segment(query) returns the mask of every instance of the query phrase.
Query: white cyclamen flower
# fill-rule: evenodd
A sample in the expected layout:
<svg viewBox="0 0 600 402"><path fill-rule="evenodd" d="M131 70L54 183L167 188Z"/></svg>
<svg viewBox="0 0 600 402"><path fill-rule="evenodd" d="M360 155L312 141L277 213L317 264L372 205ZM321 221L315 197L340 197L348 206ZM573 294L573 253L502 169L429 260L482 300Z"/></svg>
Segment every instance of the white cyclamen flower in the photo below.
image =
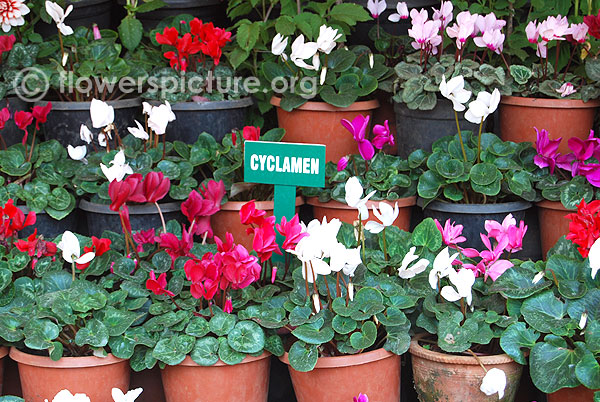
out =
<svg viewBox="0 0 600 402"><path fill-rule="evenodd" d="M89 396L88 398L86 394L80 393L76 393L74 396L69 390L63 389L55 395L51 402L90 402ZM45 401L47 402L47 398Z"/></svg>
<svg viewBox="0 0 600 402"><path fill-rule="evenodd" d="M317 43L318 50L326 54L330 54L330 52L336 47L336 42L343 34L338 34L338 30L327 26L328 25L321 25L319 35L316 43Z"/></svg>
<svg viewBox="0 0 600 402"><path fill-rule="evenodd" d="M451 255L449 253L449 249L450 248L446 247L436 256L433 263L433 267L429 274L429 282L432 289L438 289L438 279L448 276L451 272L455 272L452 266L452 262L455 260L458 255L458 253Z"/></svg>
<svg viewBox="0 0 600 402"><path fill-rule="evenodd" d="M149 136L142 125L136 120L134 120L137 126L138 127L129 127L127 128L130 134L139 139L145 140L149 140Z"/></svg>
<svg viewBox="0 0 600 402"><path fill-rule="evenodd" d="M499 104L501 96L499 90L496 88L491 94L485 91L480 91L478 94L476 99L469 104L469 108L464 116L466 120L474 124L479 124L483 121L496 110Z"/></svg>
<svg viewBox="0 0 600 402"><path fill-rule="evenodd" d="M312 296L314 308L316 313L319 313L321 308L318 294L313 294Z"/></svg>
<svg viewBox="0 0 600 402"><path fill-rule="evenodd" d="M380 233L386 227L391 226L397 218L399 214L398 204L396 202L394 208L389 204L384 202L379 202L379 211L375 205L372 207L374 215L382 222L370 221L365 224L365 229L374 234Z"/></svg>
<svg viewBox="0 0 600 402"><path fill-rule="evenodd" d="M83 264L90 262L95 256L95 252L88 252L82 255L81 254L80 244L78 239L73 233L69 231L65 231L62 236L61 241L57 244L57 248L62 250L62 255L64 260L70 263L74 263Z"/></svg>
<svg viewBox="0 0 600 402"><path fill-rule="evenodd" d="M356 269L362 262L360 254L360 247L356 248L348 249L341 243L337 243L332 249L330 255L330 267L332 272L336 272L343 271L345 275L354 276L354 272Z"/></svg>
<svg viewBox="0 0 600 402"><path fill-rule="evenodd" d="M89 144L93 141L93 136L91 132L88 127L84 124L82 124L80 128L80 139L88 144Z"/></svg>
<svg viewBox="0 0 600 402"><path fill-rule="evenodd" d="M451 101L452 101L454 110L458 112L462 112L466 108L464 104L470 99L471 95L471 91L465 90L464 87L464 77L461 75L454 77L447 82L443 74L439 88L442 95L443 96Z"/></svg>
<svg viewBox="0 0 600 402"><path fill-rule="evenodd" d="M284 52L287 46L288 42L288 38L286 36L284 39L283 35L282 35L278 33L274 38L272 42L271 49L272 54L273 54L277 56L282 56L282 58L286 59L287 57Z"/></svg>
<svg viewBox="0 0 600 402"><path fill-rule="evenodd" d="M472 301L472 287L475 281L475 275L473 271L469 269L462 269L457 272L451 269L448 276L451 283L454 287L448 285L443 287L440 293L443 298L450 302L454 302L460 300L461 298L465 298L468 305L471 305Z"/></svg>
<svg viewBox="0 0 600 402"><path fill-rule="evenodd" d="M292 44L291 48L292 52L291 53L290 58L297 66L301 67L306 68L307 64L303 61L313 57L317 54L318 46L316 42L304 42L304 35L300 34Z"/></svg>
<svg viewBox="0 0 600 402"><path fill-rule="evenodd" d="M61 6L54 2L46 0L45 5L46 11L54 21L57 27L61 34L67 36L73 34L73 29L69 26L64 23L67 16L71 13L73 9L73 5L69 5L65 11Z"/></svg>
<svg viewBox="0 0 600 402"><path fill-rule="evenodd" d="M587 322L588 316L587 312L583 312L581 316L578 325L581 330L583 330L585 327Z"/></svg>
<svg viewBox="0 0 600 402"><path fill-rule="evenodd" d="M92 99L90 106L90 112L92 123L93 128L103 128L113 124L114 120L114 108L106 103L100 100L96 99Z"/></svg>
<svg viewBox="0 0 600 402"><path fill-rule="evenodd" d="M545 271L541 271L537 273L532 280L532 284L536 284L541 280L543 279L545 275Z"/></svg>
<svg viewBox="0 0 600 402"><path fill-rule="evenodd" d="M105 166L104 164L100 164L101 169L103 173L110 183L114 180L119 181L123 180L124 177L129 174L133 174L133 170L126 162L124 152L125 151L121 150L115 156L113 160L109 163L110 167Z"/></svg>
<svg viewBox="0 0 600 402"><path fill-rule="evenodd" d="M591 276L594 280L597 273L600 268L600 237L593 244L589 251L588 258L591 269Z"/></svg>
<svg viewBox="0 0 600 402"><path fill-rule="evenodd" d="M345 200L347 205L358 210L359 214L361 220L366 220L369 216L368 209L366 205L367 201L375 194L376 190L374 190L362 199L363 189L358 178L354 176L346 181L345 188Z"/></svg>
<svg viewBox="0 0 600 402"><path fill-rule="evenodd" d="M114 402L134 402L139 396L143 392L143 388L138 388L131 390L124 394L119 388L113 388L111 394L112 392L112 397Z"/></svg>
<svg viewBox="0 0 600 402"><path fill-rule="evenodd" d="M23 0L4 0L0 2L2 6L0 9L0 23L4 32L9 32L12 27L21 26L25 23L23 16L29 13L30 9L25 5Z"/></svg>
<svg viewBox="0 0 600 402"><path fill-rule="evenodd" d="M157 135L161 135L165 134L168 123L173 122L176 118L175 114L173 113L170 105L168 101L164 101L166 103L159 106L152 107L148 120L148 125Z"/></svg>
<svg viewBox="0 0 600 402"><path fill-rule="evenodd" d="M87 147L84 145L79 146L75 147L69 144L67 147L67 150L69 155L73 160L77 160L79 161L84 159L87 153Z"/></svg>
<svg viewBox="0 0 600 402"><path fill-rule="evenodd" d="M412 246L409 251L404 257L402 261L401 266L398 270L398 277L405 279L409 279L426 270L431 261L423 258L419 260L419 256L415 254L416 247ZM418 260L416 263L409 267L409 266L414 260Z"/></svg>
<svg viewBox="0 0 600 402"><path fill-rule="evenodd" d="M496 368L491 368L486 374L482 381L480 388L480 390L489 396L498 393L498 399L502 399L505 391L507 380L505 372L503 370Z"/></svg>
<svg viewBox="0 0 600 402"><path fill-rule="evenodd" d="M323 85L326 79L327 73L327 66L323 66L322 71L321 69L320 80L320 85Z"/></svg>

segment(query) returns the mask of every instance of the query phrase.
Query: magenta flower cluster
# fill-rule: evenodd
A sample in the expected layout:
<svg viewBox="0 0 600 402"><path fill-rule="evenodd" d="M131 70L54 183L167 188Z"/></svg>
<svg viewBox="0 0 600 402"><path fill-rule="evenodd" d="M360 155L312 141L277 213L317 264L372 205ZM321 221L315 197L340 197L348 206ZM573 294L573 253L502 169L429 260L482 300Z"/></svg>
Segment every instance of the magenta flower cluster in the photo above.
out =
<svg viewBox="0 0 600 402"><path fill-rule="evenodd" d="M390 132L388 120L384 121L384 125L374 125L373 130L374 137L370 141L367 137L367 131L369 124L370 116L357 115L351 122L346 119L341 119L341 124L352 134L354 139L357 143L360 155L364 160L369 161L375 156L375 149L381 150L386 144L395 145L393 134ZM344 170L348 163L349 157L344 155L338 162L338 171Z"/></svg>

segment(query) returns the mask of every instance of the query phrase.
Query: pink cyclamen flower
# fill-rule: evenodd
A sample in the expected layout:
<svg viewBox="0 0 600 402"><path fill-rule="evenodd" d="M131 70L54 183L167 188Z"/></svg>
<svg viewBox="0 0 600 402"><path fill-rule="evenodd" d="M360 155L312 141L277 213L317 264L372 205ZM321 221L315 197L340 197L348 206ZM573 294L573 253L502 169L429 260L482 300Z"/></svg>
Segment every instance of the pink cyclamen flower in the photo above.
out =
<svg viewBox="0 0 600 402"><path fill-rule="evenodd" d="M556 161L556 165L571 172L573 177L580 175L586 176L591 170L595 170L595 165L584 163L593 156L597 158L600 157L600 141L594 137L594 133L591 129L588 139L584 140L574 137L569 139L568 145L572 152L568 154L559 156Z"/></svg>
<svg viewBox="0 0 600 402"><path fill-rule="evenodd" d="M373 157L375 152L373 146L370 141L366 137L366 131L370 120L370 116L357 115L351 122L346 119L342 119L341 123L353 136L358 145L359 151L364 160L371 160Z"/></svg>
<svg viewBox="0 0 600 402"><path fill-rule="evenodd" d="M476 19L476 28L483 36L486 32L500 30L506 25L506 21L501 19L497 19L494 13L491 13L484 16L479 14Z"/></svg>
<svg viewBox="0 0 600 402"><path fill-rule="evenodd" d="M582 24L571 24L570 28L570 32L574 41L578 43L584 43L587 37L588 32L589 28L585 23L580 23Z"/></svg>
<svg viewBox="0 0 600 402"><path fill-rule="evenodd" d="M348 164L349 160L349 156L347 155L340 158L337 164L337 172L345 170Z"/></svg>
<svg viewBox="0 0 600 402"><path fill-rule="evenodd" d="M275 226L277 230L281 235L285 237L282 247L286 250L294 250L299 241L310 234L303 230L303 228L299 221L299 217L296 213L293 218L288 221L284 215L281 219L281 224L276 224Z"/></svg>
<svg viewBox="0 0 600 402"><path fill-rule="evenodd" d="M93 35L95 40L103 39L102 38L101 33L99 28L95 23L93 26Z"/></svg>
<svg viewBox="0 0 600 402"><path fill-rule="evenodd" d="M433 20L440 21L441 25L441 29L445 29L449 25L453 18L453 5L451 1L442 1L441 4L440 9L433 9Z"/></svg>
<svg viewBox="0 0 600 402"><path fill-rule="evenodd" d="M511 253L517 252L522 250L523 246L523 240L528 228L528 226L524 224L524 221L520 221L520 223L518 227L515 225L509 227L507 232L508 242L507 248L505 249Z"/></svg>
<svg viewBox="0 0 600 402"><path fill-rule="evenodd" d="M565 82L560 88L556 90L561 96L561 97L565 97L573 94L577 92L573 85L569 82Z"/></svg>
<svg viewBox="0 0 600 402"><path fill-rule="evenodd" d="M498 54L502 53L505 36L500 30L488 30L482 35L484 36L474 38L474 43L479 47L486 47L496 53Z"/></svg>
<svg viewBox="0 0 600 402"><path fill-rule="evenodd" d="M501 223L493 220L486 220L484 226L487 232L489 237L493 238L500 242L502 237L506 236L508 231L509 227L516 225L516 221L512 214L507 214Z"/></svg>
<svg viewBox="0 0 600 402"><path fill-rule="evenodd" d="M486 220L484 225L489 237L495 238L498 243L504 244L505 237L507 239L505 249L510 252L517 252L522 250L522 242L527 230L528 226L524 224L524 221L520 221L519 226L516 226L516 221L512 214L508 214L501 223L491 220Z"/></svg>
<svg viewBox="0 0 600 402"><path fill-rule="evenodd" d="M447 35L451 38L456 38L456 44L459 49L462 49L465 43L470 36L474 33L476 20L478 16L467 11L463 11L457 15L456 21L452 26L447 28L446 31Z"/></svg>
<svg viewBox="0 0 600 402"><path fill-rule="evenodd" d="M562 17L560 14L557 16L550 16L539 25L538 30L542 40L547 42L553 40L565 40L565 35L570 33L569 30L569 23L566 16Z"/></svg>
<svg viewBox="0 0 600 402"><path fill-rule="evenodd" d="M414 49L426 49L430 50L432 54L437 54L437 46L442 43L442 38L439 34L441 23L441 21L427 20L427 11L423 9L420 13L413 9L410 14L412 19L412 27L408 31L408 35L415 40L411 44Z"/></svg>
<svg viewBox="0 0 600 402"><path fill-rule="evenodd" d="M537 20L534 20L529 22L526 27L525 30L528 41L533 44L537 44L538 43L539 35L539 31L538 27Z"/></svg>
<svg viewBox="0 0 600 402"><path fill-rule="evenodd" d="M469 256L463 249L463 254L470 258L480 257L481 259L478 263L474 264L468 263L463 264L463 267L474 271L476 277L483 273L485 281L489 277L494 281L508 269L514 265L509 260L501 260L500 257L508 245L508 237L502 237L502 240L498 242L496 246L492 247L489 237L483 234L480 234L482 241L487 249L482 251L477 254L477 251L473 249L469 249Z"/></svg>
<svg viewBox="0 0 600 402"><path fill-rule="evenodd" d="M562 137L555 140L550 140L547 130L543 129L541 131L534 127L537 134L536 144L537 155L534 156L534 163L541 168L548 167L550 174L553 174L556 164L556 160L561 154L557 153Z"/></svg>
<svg viewBox="0 0 600 402"><path fill-rule="evenodd" d="M385 120L384 125L375 125L372 132L376 135L372 141L374 147L381 150L386 144L394 145L394 136L390 132L388 121L389 120Z"/></svg>
<svg viewBox="0 0 600 402"><path fill-rule="evenodd" d="M371 14L373 18L379 18L380 15L386 10L387 6L386 1L384 0L368 0L367 3L367 8Z"/></svg>
<svg viewBox="0 0 600 402"><path fill-rule="evenodd" d="M226 313L231 314L233 310L232 304L232 300L230 296L228 296L225 303L223 310Z"/></svg>
<svg viewBox="0 0 600 402"><path fill-rule="evenodd" d="M407 19L409 15L408 7L406 2L399 1L396 7L397 13L395 13L391 14L388 18L389 21L394 22L398 22L402 19Z"/></svg>
<svg viewBox="0 0 600 402"><path fill-rule="evenodd" d="M455 225L455 223L450 221L450 219L446 220L443 228L440 223L437 219L434 219L435 224L442 235L443 243L450 247L456 248L458 243L466 242L466 238L462 234L463 229L463 225Z"/></svg>

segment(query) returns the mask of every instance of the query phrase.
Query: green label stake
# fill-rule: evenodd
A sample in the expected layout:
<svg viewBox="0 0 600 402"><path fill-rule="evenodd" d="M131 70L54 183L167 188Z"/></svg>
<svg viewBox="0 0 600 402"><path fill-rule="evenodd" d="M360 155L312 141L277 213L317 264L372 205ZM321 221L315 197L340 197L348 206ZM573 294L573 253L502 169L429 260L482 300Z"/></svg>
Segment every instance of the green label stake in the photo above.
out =
<svg viewBox="0 0 600 402"><path fill-rule="evenodd" d="M274 184L274 214L278 223L284 215L289 221L295 214L296 186L313 187L325 187L325 145L287 143L256 141L246 141L244 155L244 182L253 183ZM278 234L278 245L282 245L283 237ZM274 253L273 257L275 261L282 260Z"/></svg>

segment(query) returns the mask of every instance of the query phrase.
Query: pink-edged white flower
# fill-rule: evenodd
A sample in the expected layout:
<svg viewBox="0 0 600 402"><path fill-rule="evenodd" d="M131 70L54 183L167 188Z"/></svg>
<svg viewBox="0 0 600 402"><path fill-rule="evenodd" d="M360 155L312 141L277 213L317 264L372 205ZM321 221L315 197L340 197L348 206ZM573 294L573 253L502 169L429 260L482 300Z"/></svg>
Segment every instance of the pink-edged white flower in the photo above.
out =
<svg viewBox="0 0 600 402"><path fill-rule="evenodd" d="M491 13L484 16L482 15L478 15L476 21L476 27L479 33L484 34L489 31L500 30L506 25L506 21L501 19L497 19L494 13Z"/></svg>
<svg viewBox="0 0 600 402"><path fill-rule="evenodd" d="M449 302L454 302L459 300L464 297L469 306L472 302L472 287L475 281L475 273L469 269L462 269L457 272L453 269L450 268L448 276L450 282L453 286L448 285L443 287L440 292L441 296Z"/></svg>
<svg viewBox="0 0 600 402"><path fill-rule="evenodd" d="M577 92L573 85L569 82L565 82L560 88L556 90L561 96L561 97L565 97L575 93Z"/></svg>
<svg viewBox="0 0 600 402"><path fill-rule="evenodd" d="M69 144L67 147L68 154L71 159L79 161L84 159L87 153L87 147L84 145L79 146L75 147Z"/></svg>
<svg viewBox="0 0 600 402"><path fill-rule="evenodd" d="M130 134L139 139L145 140L149 140L149 135L145 130L143 126L136 120L134 120L136 124L137 127L129 127L127 128Z"/></svg>
<svg viewBox="0 0 600 402"><path fill-rule="evenodd" d="M441 21L441 29L445 29L449 25L453 18L453 5L451 1L442 1L441 4L440 9L433 9L433 14L432 19Z"/></svg>
<svg viewBox="0 0 600 402"><path fill-rule="evenodd" d="M119 388L112 388L111 394L114 402L134 402L139 396L143 392L143 388L138 388L131 390L124 394Z"/></svg>
<svg viewBox="0 0 600 402"><path fill-rule="evenodd" d="M70 263L86 264L92 260L95 256L95 252L88 252L82 255L78 238L73 233L69 231L65 231L61 237L61 241L57 244L57 248L62 251L62 255L64 260Z"/></svg>
<svg viewBox="0 0 600 402"><path fill-rule="evenodd" d="M501 96L499 90L496 88L491 94L485 91L480 91L478 94L476 99L469 104L469 108L465 114L465 119L474 124L479 124L483 121L496 110L499 104Z"/></svg>
<svg viewBox="0 0 600 402"><path fill-rule="evenodd" d="M454 110L458 112L463 112L466 108L464 104L469 101L471 95L471 91L464 89L464 77L461 75L451 78L447 83L444 74L439 87L441 95L443 96L451 101L452 101Z"/></svg>
<svg viewBox="0 0 600 402"><path fill-rule="evenodd" d="M600 269L600 239L597 239L592 246L589 251L588 258L591 269L591 276L593 280Z"/></svg>
<svg viewBox="0 0 600 402"><path fill-rule="evenodd" d="M410 44L416 49L422 49L429 48L433 54L437 54L437 46L442 43L442 38L439 34L441 23L441 21L427 20L427 13L424 9L420 13L413 9L411 10L412 26L408 31L408 35L415 40ZM423 19L423 11L424 13L425 19Z"/></svg>
<svg viewBox="0 0 600 402"><path fill-rule="evenodd" d="M462 49L465 43L471 36L474 32L475 28L475 24L477 20L477 14L472 14L467 11L463 11L457 15L455 23L451 26L446 29L447 35L451 38L456 38L456 44L459 49Z"/></svg>
<svg viewBox="0 0 600 402"><path fill-rule="evenodd" d="M542 40L548 42L552 40L565 40L564 36L570 33L569 30L569 23L566 16L563 18L560 14L557 16L550 16L539 25L538 28L539 33L542 38Z"/></svg>
<svg viewBox="0 0 600 402"><path fill-rule="evenodd" d="M502 53L505 36L500 30L488 30L480 37L474 38L474 43L479 47L486 47L496 53L498 54Z"/></svg>
<svg viewBox="0 0 600 402"><path fill-rule="evenodd" d="M487 395L490 396L496 393L498 394L498 400L502 399L504 396L507 380L505 372L502 370L497 368L493 368L488 370L482 381L480 388L481 391Z"/></svg>
<svg viewBox="0 0 600 402"><path fill-rule="evenodd" d="M3 32L9 32L12 27L24 25L24 20L23 16L29 13L30 11L29 7L24 4L24 1L20 0L0 0L0 21L2 28Z"/></svg>
<svg viewBox="0 0 600 402"><path fill-rule="evenodd" d="M570 28L570 32L572 36L574 41L578 43L584 43L587 37L588 32L589 28L587 24L583 23L579 23L581 24L571 24Z"/></svg>
<svg viewBox="0 0 600 402"><path fill-rule="evenodd" d="M367 8L373 18L377 18L386 10L387 6L387 5L385 0L368 0L367 3Z"/></svg>
<svg viewBox="0 0 600 402"><path fill-rule="evenodd" d="M408 7L406 2L399 1L397 4L396 9L397 13L392 13L388 18L389 21L394 22L398 22L402 19L407 19L409 16L409 12Z"/></svg>
<svg viewBox="0 0 600 402"><path fill-rule="evenodd" d="M73 29L69 26L64 23L67 16L71 13L73 9L73 5L69 5L66 10L56 3L51 1L46 0L45 5L46 11L54 21L57 27L61 34L67 36L73 34Z"/></svg>
<svg viewBox="0 0 600 402"><path fill-rule="evenodd" d="M288 38L278 33L273 39L271 46L271 53L277 56L281 56L285 61L288 57L284 53L288 43Z"/></svg>
<svg viewBox="0 0 600 402"><path fill-rule="evenodd" d="M320 28L319 35L317 39L317 44L318 50L326 54L330 54L330 53L335 47L337 43L336 42L342 35L340 32L338 35L338 30L327 26L328 25L322 25Z"/></svg>
<svg viewBox="0 0 600 402"><path fill-rule="evenodd" d="M93 137L93 136L91 132L88 127L84 124L83 123L80 127L80 139L88 144L92 143Z"/></svg>
<svg viewBox="0 0 600 402"><path fill-rule="evenodd" d="M525 29L526 34L527 38L530 43L536 44L538 43L539 35L539 31L538 27L537 20L533 21L530 21L527 25Z"/></svg>
<svg viewBox="0 0 600 402"><path fill-rule="evenodd" d="M93 128L103 128L112 125L114 121L114 108L106 103L100 100L94 98L91 102L90 107L90 112L92 123Z"/></svg>
<svg viewBox="0 0 600 402"><path fill-rule="evenodd" d="M398 277L405 279L409 279L426 270L430 263L430 261L423 258L419 259L419 256L415 254L416 247L412 246L409 251L404 257L402 261L401 266L398 270ZM409 267L410 264L418 259L418 261Z"/></svg>
<svg viewBox="0 0 600 402"><path fill-rule="evenodd" d="M382 222L370 221L365 224L365 229L374 234L380 233L382 231L387 227L392 225L397 218L399 214L398 204L396 202L394 207L384 202L379 202L379 211L375 205L372 207L374 215Z"/></svg>

